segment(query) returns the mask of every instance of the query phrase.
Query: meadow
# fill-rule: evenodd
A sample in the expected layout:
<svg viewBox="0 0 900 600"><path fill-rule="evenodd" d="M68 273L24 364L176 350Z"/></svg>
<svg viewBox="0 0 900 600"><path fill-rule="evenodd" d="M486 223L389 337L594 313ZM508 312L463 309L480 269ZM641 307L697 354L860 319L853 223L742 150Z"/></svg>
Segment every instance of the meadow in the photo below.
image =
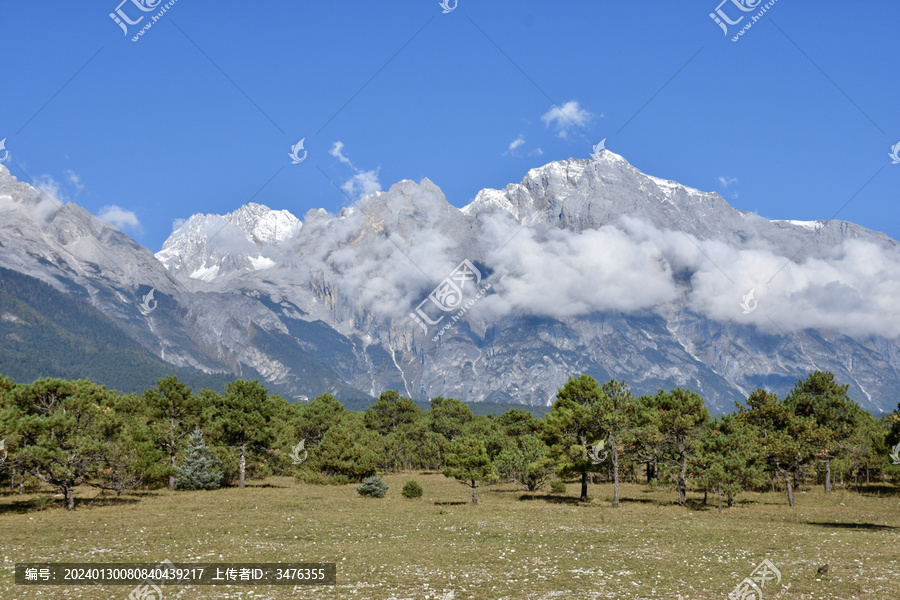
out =
<svg viewBox="0 0 900 600"><path fill-rule="evenodd" d="M781 572L781 582L771 581L764 588L764 598L896 600L900 595L900 496L895 488L871 486L858 493L840 489L826 496L820 486L801 488L795 509L787 506L783 493L741 493L733 507L718 513L713 495L704 507L702 495L690 492L686 506L677 506L674 487L623 484L621 506L611 507L611 485L590 485L590 502L578 502L579 484L569 482L566 494L529 493L510 483L484 487L479 504L470 504L471 490L436 472L384 476L391 489L383 499L360 497L355 485L325 486L303 484L290 477L277 477L213 491L145 490L96 498L96 489L78 488L76 511L66 511L50 487L19 495L5 489L0 497L0 599L50 598L125 599L134 586L24 586L13 583L15 562L319 562L337 563L336 586L165 586L163 599L412 599L416 600L635 599L723 599L766 558ZM412 478L424 487L424 496L410 501L399 494L403 484ZM821 576L816 568L827 563L830 570Z"/></svg>

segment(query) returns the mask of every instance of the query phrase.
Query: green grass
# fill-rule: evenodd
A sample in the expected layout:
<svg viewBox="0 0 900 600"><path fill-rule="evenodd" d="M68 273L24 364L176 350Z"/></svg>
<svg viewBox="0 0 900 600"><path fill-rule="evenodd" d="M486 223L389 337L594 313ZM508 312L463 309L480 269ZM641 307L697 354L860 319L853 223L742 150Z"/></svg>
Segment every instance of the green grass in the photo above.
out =
<svg viewBox="0 0 900 600"><path fill-rule="evenodd" d="M436 473L385 476L390 488L385 499L360 498L353 485L332 487L302 485L289 478L272 478L244 489L230 488L212 492L143 492L87 507L92 491L81 490L77 511L34 507L35 495L0 495L0 598L126 598L132 587L26 587L13 584L15 562L286 562L337 562L336 587L220 586L166 587L164 598L417 599L652 599L722 599L766 557L782 572L782 583L764 588L766 600L790 585L781 598L895 600L900 597L900 495L858 494L840 490L826 497L818 487L797 494L797 508L789 509L782 494L741 494L735 507L719 513L692 493L689 508L674 505L675 490L624 484L620 508L610 507L611 486L591 485L589 505L576 502L577 484L568 484L568 496L526 493L506 484L484 490L479 506L468 505L469 489ZM415 478L425 489L423 498L409 501L400 495L403 484ZM815 569L829 562L829 573L820 578Z"/></svg>

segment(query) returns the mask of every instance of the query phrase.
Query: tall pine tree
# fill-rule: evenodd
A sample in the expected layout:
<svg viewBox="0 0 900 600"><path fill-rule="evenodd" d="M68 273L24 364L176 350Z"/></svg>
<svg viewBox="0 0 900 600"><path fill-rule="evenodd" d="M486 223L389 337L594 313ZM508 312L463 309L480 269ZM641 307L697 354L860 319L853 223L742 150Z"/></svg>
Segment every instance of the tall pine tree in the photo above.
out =
<svg viewBox="0 0 900 600"><path fill-rule="evenodd" d="M797 416L813 418L821 434L820 445L814 455L825 465L824 486L825 493L830 493L832 488L831 463L845 451L844 444L853 434L858 424L862 419L862 409L848 397L848 384L840 385L836 382L833 373L818 371L809 374L807 379L796 383L794 388L784 400L785 405L792 409Z"/></svg>
<svg viewBox="0 0 900 600"><path fill-rule="evenodd" d="M212 425L214 436L224 445L237 451L239 460L239 486L245 488L246 470L246 461L249 454L264 452L273 439L271 420L276 405L270 400L266 388L257 381L237 380L227 384L225 396L214 396L214 404L207 407L207 419Z"/></svg>
<svg viewBox="0 0 900 600"><path fill-rule="evenodd" d="M545 420L544 436L553 453L561 462L558 473L561 477L577 474L581 476L581 501L587 501L588 482L589 474L599 469L594 463L588 448L596 441L600 434L597 417L600 400L603 393L597 381L589 375L581 375L578 379L572 378L558 391L557 398Z"/></svg>

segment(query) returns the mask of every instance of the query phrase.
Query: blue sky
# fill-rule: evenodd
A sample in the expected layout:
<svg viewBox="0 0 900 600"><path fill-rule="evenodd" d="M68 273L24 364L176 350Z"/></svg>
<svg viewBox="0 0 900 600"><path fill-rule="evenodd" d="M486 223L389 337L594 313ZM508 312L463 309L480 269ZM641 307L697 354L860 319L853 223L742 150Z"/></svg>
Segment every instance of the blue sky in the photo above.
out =
<svg viewBox="0 0 900 600"><path fill-rule="evenodd" d="M900 3L884 1L865 4L776 2L735 42L730 39L767 3L743 0L753 11L738 10L741 0L665 2L563 2L459 0L454 11L444 14L437 0L406 2L265 2L178 0L134 43L132 38L167 2L142 0L157 9L142 13L131 0L94 0L78 3L50 0L40 3L3 1L0 35L5 51L1 64L0 136L10 154L6 164L16 177L58 184L59 195L111 220L151 250L158 251L176 221L198 212L226 213L252 200L299 216L318 206L334 212L350 204L340 186L354 195L406 179L435 181L455 206L465 206L480 189L520 181L528 169L569 157L587 158L599 140L646 173L721 194L736 207L770 218L810 220L838 217L900 238L899 169L887 155L900 140L900 84L896 64ZM726 33L708 16L718 8L731 20L745 18ZM124 32L109 15L119 8L130 20L144 19ZM288 154L302 137L307 157L293 165Z"/></svg>

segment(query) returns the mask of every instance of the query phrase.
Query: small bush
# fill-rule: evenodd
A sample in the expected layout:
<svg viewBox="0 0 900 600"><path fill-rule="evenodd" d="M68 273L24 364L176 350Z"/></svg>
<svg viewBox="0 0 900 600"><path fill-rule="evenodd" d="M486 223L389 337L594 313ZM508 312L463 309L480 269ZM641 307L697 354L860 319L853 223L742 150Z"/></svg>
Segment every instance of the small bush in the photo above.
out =
<svg viewBox="0 0 900 600"><path fill-rule="evenodd" d="M373 476L365 479L363 483L356 488L358 493L363 496L381 498L385 496L389 486L383 482L381 478L377 476Z"/></svg>
<svg viewBox="0 0 900 600"><path fill-rule="evenodd" d="M312 485L345 485L351 483L351 480L347 477L343 475L338 475L330 476L314 471L304 471L299 472L296 477L300 482Z"/></svg>
<svg viewBox="0 0 900 600"><path fill-rule="evenodd" d="M561 480L555 480L551 482L550 489L551 493L566 493L566 487L565 483Z"/></svg>
<svg viewBox="0 0 900 600"><path fill-rule="evenodd" d="M420 498L423 494L423 489L420 484L415 481L411 480L405 484L403 488L401 493L403 497L410 499Z"/></svg>

